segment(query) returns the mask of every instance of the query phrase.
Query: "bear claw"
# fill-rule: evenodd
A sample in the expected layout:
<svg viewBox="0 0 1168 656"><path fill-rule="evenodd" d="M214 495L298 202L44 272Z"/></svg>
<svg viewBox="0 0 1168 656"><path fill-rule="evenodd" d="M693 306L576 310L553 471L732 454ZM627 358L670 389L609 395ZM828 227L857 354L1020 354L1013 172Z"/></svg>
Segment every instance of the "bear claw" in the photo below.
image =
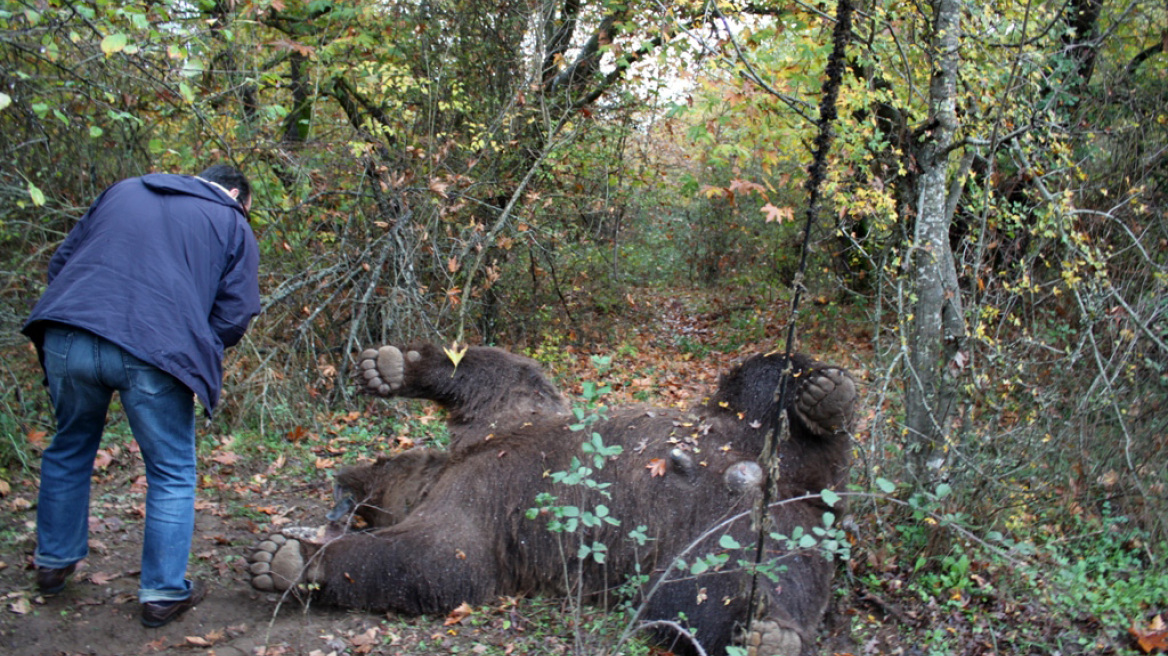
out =
<svg viewBox="0 0 1168 656"><path fill-rule="evenodd" d="M796 411L812 431L823 436L849 428L857 395L856 385L850 374L839 368L824 368L813 372L801 388L795 404Z"/></svg>

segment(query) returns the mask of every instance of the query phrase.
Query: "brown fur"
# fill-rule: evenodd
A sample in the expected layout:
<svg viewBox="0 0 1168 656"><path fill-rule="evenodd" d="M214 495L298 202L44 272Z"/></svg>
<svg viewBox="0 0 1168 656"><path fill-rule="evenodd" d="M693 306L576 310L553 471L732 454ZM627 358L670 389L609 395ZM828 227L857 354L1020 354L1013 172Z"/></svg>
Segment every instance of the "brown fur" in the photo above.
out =
<svg viewBox="0 0 1168 656"><path fill-rule="evenodd" d="M485 603L499 595L562 594L581 585L591 601L616 602L617 588L639 571L660 586L646 599L649 587L642 588L642 620L686 618L685 624L709 653L722 653L748 619L752 577L736 563L753 559L756 536L748 515L762 493L759 484L742 484L742 472L756 471L766 433L775 425L779 406L772 401L787 359L782 355L755 356L724 376L714 397L689 412L656 408L619 408L583 432L570 430L571 419L552 404L544 410L522 399L549 399L555 389L530 361L496 349L471 348L455 370L437 347L414 346L406 352L405 396L434 399L446 406L464 438L449 454L419 448L338 475L340 494L364 503L355 510L377 530L348 534L322 547L319 597L341 606L417 614L446 612L464 602ZM847 470L849 439L846 432L855 398L855 386L844 372L795 355L789 438L781 447L777 498L788 499L842 484ZM815 635L830 592L832 565L816 552L794 552L768 538L766 559L786 568L775 581L759 576L764 621L799 636L802 654L814 654ZM548 531L548 512L533 520L524 517L542 491L559 497L554 505L592 510L602 503L621 524L582 528L571 534ZM814 499L776 504L769 512L777 531L820 526L826 506ZM608 486L609 498L582 485L556 485L547 474L570 470L575 457L594 470L589 478ZM670 567L678 556L691 565L698 556L723 553L731 556L726 566L694 577ZM607 445L620 445L624 451L597 468L580 446L595 430ZM578 574L565 581L564 557L574 566L580 543L608 546L605 564L586 557ZM627 534L642 526L648 542L637 546ZM730 535L743 549L726 549L718 544L722 535ZM508 390L522 400L513 412L507 402ZM740 518L703 535L735 515Z"/></svg>

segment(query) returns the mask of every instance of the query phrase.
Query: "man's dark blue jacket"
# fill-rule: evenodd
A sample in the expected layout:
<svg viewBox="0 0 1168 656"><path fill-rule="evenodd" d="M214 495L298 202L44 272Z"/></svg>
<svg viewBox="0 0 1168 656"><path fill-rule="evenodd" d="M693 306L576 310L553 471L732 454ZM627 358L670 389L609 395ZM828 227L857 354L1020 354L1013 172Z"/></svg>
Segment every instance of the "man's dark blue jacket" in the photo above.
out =
<svg viewBox="0 0 1168 656"><path fill-rule="evenodd" d="M135 356L175 376L196 394L209 414L218 401L222 384L223 348L235 345L244 335L251 319L260 311L257 244L242 207L220 187L191 175L152 174L119 182L102 193L68 235L49 263L47 288L22 330L42 350L45 322L56 322L84 329L113 342Z"/></svg>

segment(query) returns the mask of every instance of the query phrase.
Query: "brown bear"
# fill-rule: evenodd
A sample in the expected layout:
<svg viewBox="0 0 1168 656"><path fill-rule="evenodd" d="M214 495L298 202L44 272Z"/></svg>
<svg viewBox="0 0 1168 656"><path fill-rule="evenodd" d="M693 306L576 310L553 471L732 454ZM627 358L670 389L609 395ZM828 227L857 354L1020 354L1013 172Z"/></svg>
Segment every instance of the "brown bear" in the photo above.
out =
<svg viewBox="0 0 1168 656"><path fill-rule="evenodd" d="M339 521L351 512L365 519L372 531L294 529L260 543L252 556L253 585L264 591L312 582L315 598L339 606L415 614L447 612L464 602L481 605L501 595L582 593L594 603L634 602L640 621L668 620L682 625L706 653L717 654L738 641L761 654L815 654L815 636L829 597L833 566L820 550L830 533L818 540L792 539L822 527L830 508L818 492L841 485L847 473L856 385L848 373L803 355L758 354L723 375L713 396L690 411L634 406L609 410L599 419L587 409L573 417L564 398L533 361L498 349L471 347L456 365L438 345L417 344L401 349L389 345L361 354L359 375L366 392L434 400L448 410L452 437L449 451L417 448L339 473L336 488L338 505L329 517ZM755 567L759 530L750 513L762 496L764 473L758 463L768 431L776 429L782 409L789 408L789 433L780 446L769 529L763 531L762 566ZM783 371L791 372L790 403L775 402Z"/></svg>

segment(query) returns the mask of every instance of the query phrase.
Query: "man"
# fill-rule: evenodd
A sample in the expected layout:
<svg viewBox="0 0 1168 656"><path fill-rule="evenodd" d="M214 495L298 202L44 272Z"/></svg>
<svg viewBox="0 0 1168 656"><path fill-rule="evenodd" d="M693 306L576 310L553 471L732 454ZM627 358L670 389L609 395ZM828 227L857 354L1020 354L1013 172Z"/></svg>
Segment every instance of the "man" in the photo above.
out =
<svg viewBox="0 0 1168 656"><path fill-rule="evenodd" d="M221 390L223 350L238 343L260 308L258 282L258 246L246 219L252 196L248 180L232 166L216 165L193 177L158 173L121 181L102 193L64 240L49 262L47 288L22 330L37 346L57 421L57 433L43 454L37 518L36 580L42 594L58 594L78 562L87 556L90 483L111 397L116 389L145 463L148 486L139 596L144 626L161 627L197 604L205 594L205 585L185 578L193 533L196 478L194 396L210 415Z"/></svg>

